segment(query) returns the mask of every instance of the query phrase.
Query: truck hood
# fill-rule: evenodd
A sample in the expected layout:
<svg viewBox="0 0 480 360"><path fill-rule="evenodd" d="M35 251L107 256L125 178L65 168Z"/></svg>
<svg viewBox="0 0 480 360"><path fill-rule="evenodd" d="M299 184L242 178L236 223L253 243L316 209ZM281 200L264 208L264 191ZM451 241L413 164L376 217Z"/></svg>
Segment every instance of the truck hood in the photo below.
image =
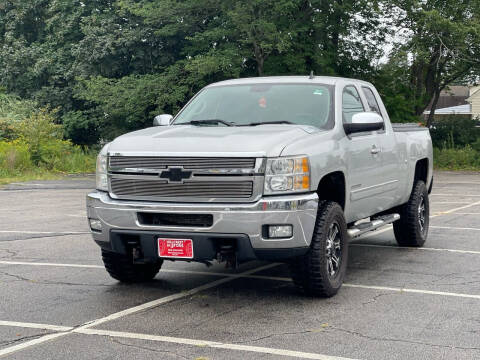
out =
<svg viewBox="0 0 480 360"><path fill-rule="evenodd" d="M303 137L308 137L313 133L321 130L310 126L294 125L266 125L247 127L200 126L180 125L179 126L153 127L129 133L116 138L108 147L108 154L180 156L230 156L271 157L279 156L284 148L289 144Z"/></svg>

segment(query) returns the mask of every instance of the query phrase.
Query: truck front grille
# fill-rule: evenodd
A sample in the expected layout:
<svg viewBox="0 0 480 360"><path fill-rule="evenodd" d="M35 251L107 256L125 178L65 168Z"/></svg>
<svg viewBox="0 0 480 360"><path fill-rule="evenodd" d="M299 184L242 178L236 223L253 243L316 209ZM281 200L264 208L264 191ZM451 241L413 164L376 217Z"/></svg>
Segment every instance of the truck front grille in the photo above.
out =
<svg viewBox="0 0 480 360"><path fill-rule="evenodd" d="M257 200L262 196L264 178L263 171L265 164L263 159L244 157L240 158L232 157L167 157L115 155L109 157L109 176L110 196L119 199L159 201L194 202L252 202Z"/></svg>
<svg viewBox="0 0 480 360"><path fill-rule="evenodd" d="M137 156L111 156L109 159L110 168L131 168L154 169L164 169L168 167L183 167L184 169L195 170L218 169L254 169L256 158L220 158L192 157L159 157Z"/></svg>
<svg viewBox="0 0 480 360"><path fill-rule="evenodd" d="M152 197L171 198L180 197L203 198L251 198L253 190L253 181L190 181L182 183L168 183L158 179L131 179L111 177L111 190L114 195L124 197Z"/></svg>

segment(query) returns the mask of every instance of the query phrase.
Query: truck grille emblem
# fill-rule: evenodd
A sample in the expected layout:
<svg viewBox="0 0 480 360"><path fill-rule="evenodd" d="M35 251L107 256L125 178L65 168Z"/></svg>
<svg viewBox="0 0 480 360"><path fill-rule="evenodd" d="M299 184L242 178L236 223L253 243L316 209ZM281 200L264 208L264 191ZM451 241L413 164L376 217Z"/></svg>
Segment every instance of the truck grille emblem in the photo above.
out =
<svg viewBox="0 0 480 360"><path fill-rule="evenodd" d="M191 177L192 171L183 171L182 168L168 168L168 170L162 171L160 175L160 178L169 180L167 181L170 182L183 182L184 179L188 179Z"/></svg>

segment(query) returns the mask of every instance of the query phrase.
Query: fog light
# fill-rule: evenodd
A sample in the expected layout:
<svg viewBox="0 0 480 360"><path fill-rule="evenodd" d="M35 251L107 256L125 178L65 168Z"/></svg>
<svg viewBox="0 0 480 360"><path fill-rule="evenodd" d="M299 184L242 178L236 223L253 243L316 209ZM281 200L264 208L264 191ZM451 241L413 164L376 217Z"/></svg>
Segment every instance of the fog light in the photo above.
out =
<svg viewBox="0 0 480 360"><path fill-rule="evenodd" d="M292 225L270 225L268 228L268 234L269 238L289 238L293 236L293 229Z"/></svg>
<svg viewBox="0 0 480 360"><path fill-rule="evenodd" d="M102 224L100 220L96 219L89 219L89 222L91 230L98 231L102 232Z"/></svg>

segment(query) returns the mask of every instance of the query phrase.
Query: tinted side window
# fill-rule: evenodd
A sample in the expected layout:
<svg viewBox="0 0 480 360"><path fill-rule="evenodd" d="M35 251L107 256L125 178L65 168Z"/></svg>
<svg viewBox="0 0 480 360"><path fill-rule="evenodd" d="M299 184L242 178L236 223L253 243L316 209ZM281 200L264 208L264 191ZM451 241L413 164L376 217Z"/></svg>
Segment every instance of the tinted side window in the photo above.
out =
<svg viewBox="0 0 480 360"><path fill-rule="evenodd" d="M377 113L381 116L382 116L379 105L373 92L370 88L366 87L364 87L362 88L368 103L370 110Z"/></svg>
<svg viewBox="0 0 480 360"><path fill-rule="evenodd" d="M362 103L361 99L357 90L354 86L348 86L344 88L342 99L342 105L343 121L346 123L351 123L353 115L357 113L363 112L365 111Z"/></svg>

